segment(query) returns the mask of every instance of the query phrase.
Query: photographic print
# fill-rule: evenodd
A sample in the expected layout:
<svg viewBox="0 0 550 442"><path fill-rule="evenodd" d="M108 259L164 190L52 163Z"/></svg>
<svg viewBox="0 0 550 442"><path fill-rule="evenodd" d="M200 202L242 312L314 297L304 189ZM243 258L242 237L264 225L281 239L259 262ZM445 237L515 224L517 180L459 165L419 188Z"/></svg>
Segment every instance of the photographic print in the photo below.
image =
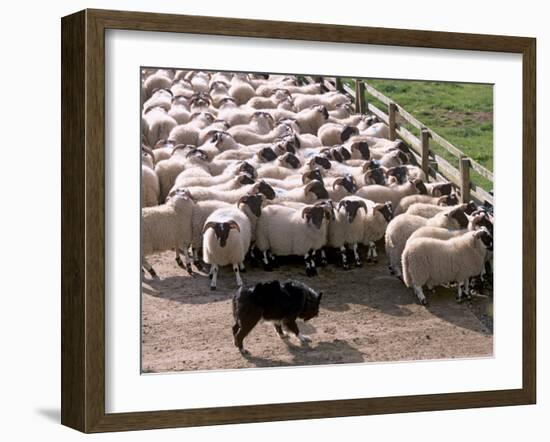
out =
<svg viewBox="0 0 550 442"><path fill-rule="evenodd" d="M493 353L493 85L395 79L347 78L301 74L206 71L186 68L142 67L140 72L141 164L141 371L145 373L492 357Z"/></svg>

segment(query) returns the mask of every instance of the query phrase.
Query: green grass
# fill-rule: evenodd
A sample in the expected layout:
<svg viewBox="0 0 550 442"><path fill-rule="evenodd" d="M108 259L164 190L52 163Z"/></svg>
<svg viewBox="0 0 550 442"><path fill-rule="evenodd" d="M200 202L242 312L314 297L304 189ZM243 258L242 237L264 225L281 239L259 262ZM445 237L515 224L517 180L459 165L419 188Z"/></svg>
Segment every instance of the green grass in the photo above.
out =
<svg viewBox="0 0 550 442"><path fill-rule="evenodd" d="M373 79L367 81L379 91L397 103L428 127L450 142L467 155L488 169L493 171L493 85L421 81L381 80ZM446 159L458 169L458 163L457 158L430 140L431 149ZM492 190L492 183L471 170L471 180L487 190ZM366 96L368 101L387 113L387 106L383 104L367 93ZM403 119L398 119L399 123L403 125L419 138L419 131L411 125L405 123ZM354 82L349 82L352 87Z"/></svg>

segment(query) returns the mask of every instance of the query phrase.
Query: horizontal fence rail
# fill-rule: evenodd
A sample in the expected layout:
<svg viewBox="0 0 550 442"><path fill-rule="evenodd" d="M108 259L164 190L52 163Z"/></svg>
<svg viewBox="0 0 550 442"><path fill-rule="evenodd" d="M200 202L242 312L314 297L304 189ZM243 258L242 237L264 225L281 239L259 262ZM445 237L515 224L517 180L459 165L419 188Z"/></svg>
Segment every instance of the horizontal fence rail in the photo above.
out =
<svg viewBox="0 0 550 442"><path fill-rule="evenodd" d="M390 139L395 139L397 135L412 148L415 159L422 168L428 177L453 183L461 192L462 201L475 200L479 203L487 203L493 206L493 195L471 180L470 168L492 183L494 182L493 173L483 166L465 154L459 149L416 118L402 107L376 89L365 80L354 79L354 88L339 78L328 79L324 77L318 77L304 76L305 83L321 82L330 91L339 91L347 95L355 107L356 113L370 113L389 126ZM434 153L430 148L430 140L456 158L459 165L458 169L441 156ZM419 138L396 120L398 116L421 132L421 138ZM367 94L387 106L386 112L367 100Z"/></svg>

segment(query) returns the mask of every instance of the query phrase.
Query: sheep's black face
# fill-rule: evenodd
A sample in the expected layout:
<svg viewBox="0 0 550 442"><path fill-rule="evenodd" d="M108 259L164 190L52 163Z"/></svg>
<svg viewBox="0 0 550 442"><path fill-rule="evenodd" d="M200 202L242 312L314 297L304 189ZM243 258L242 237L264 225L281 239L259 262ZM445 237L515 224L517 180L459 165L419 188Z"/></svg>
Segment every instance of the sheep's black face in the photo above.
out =
<svg viewBox="0 0 550 442"><path fill-rule="evenodd" d="M447 195L445 199L444 200L446 205L450 206L455 205L456 205L459 203L458 198L456 194L450 194L452 195Z"/></svg>
<svg viewBox="0 0 550 442"><path fill-rule="evenodd" d="M344 147L342 146L338 148L338 150L342 157L344 161L351 159L351 153Z"/></svg>
<svg viewBox="0 0 550 442"><path fill-rule="evenodd" d="M395 148L407 154L411 153L409 148L402 140L398 140L395 145Z"/></svg>
<svg viewBox="0 0 550 442"><path fill-rule="evenodd" d="M399 184L403 184L406 180L408 171L406 167L404 166L396 166L398 167L393 167L388 170L387 173L388 176L392 176L396 179Z"/></svg>
<svg viewBox="0 0 550 442"><path fill-rule="evenodd" d="M433 196L437 196L450 195L453 189L452 184L450 183L444 183L436 185L435 185L432 190L432 194Z"/></svg>
<svg viewBox="0 0 550 442"><path fill-rule="evenodd" d="M342 156L338 150L336 148L330 150L330 154L334 160L340 162L341 164L344 160Z"/></svg>
<svg viewBox="0 0 550 442"><path fill-rule="evenodd" d="M354 193L357 191L357 187L354 178L350 175L349 174L344 177L343 178L340 183L348 193Z"/></svg>
<svg viewBox="0 0 550 442"><path fill-rule="evenodd" d="M257 175L256 169L249 163L245 161L243 161L239 167L238 172L242 172L246 173L252 177L256 177Z"/></svg>
<svg viewBox="0 0 550 442"><path fill-rule="evenodd" d="M305 216L307 222L313 224L317 229L321 228L323 221L325 217L325 209L320 206L314 206L312 207L306 207L303 211L302 216Z"/></svg>
<svg viewBox="0 0 550 442"><path fill-rule="evenodd" d="M276 195L274 189L268 184L264 181L262 180L256 185L254 190L259 193L262 193L266 198L270 200L274 199Z"/></svg>
<svg viewBox="0 0 550 442"><path fill-rule="evenodd" d="M481 240L483 244L489 251L493 251L493 237L489 231L484 228L483 227L480 231L476 232L476 237Z"/></svg>
<svg viewBox="0 0 550 442"><path fill-rule="evenodd" d="M311 181L306 187L304 191L314 193L318 200L319 199L328 199L329 195L327 191L322 182L315 180L316 181Z"/></svg>
<svg viewBox="0 0 550 442"><path fill-rule="evenodd" d="M304 173L302 177L302 181L304 184L310 181L316 180L321 182L322 183L324 182L323 177L319 169L315 169Z"/></svg>
<svg viewBox="0 0 550 442"><path fill-rule="evenodd" d="M467 203L465 208L464 211L466 214L470 215L477 210L477 206L474 201L469 201L471 202Z"/></svg>
<svg viewBox="0 0 550 442"><path fill-rule="evenodd" d="M270 162L276 159L277 157L276 153L274 151L271 147L265 147L260 150L259 155L259 156L263 161Z"/></svg>
<svg viewBox="0 0 550 442"><path fill-rule="evenodd" d="M367 142L363 141L361 141L352 144L351 148L352 152L354 150L358 150L362 158L366 160L369 160L370 156L370 151Z"/></svg>
<svg viewBox="0 0 550 442"><path fill-rule="evenodd" d="M215 235L218 240L220 247L225 247L231 230L234 229L240 231L238 224L234 221L227 222L208 222L205 226L203 230L203 235L208 229L213 228Z"/></svg>
<svg viewBox="0 0 550 442"><path fill-rule="evenodd" d="M357 127L351 126L346 126L342 132L341 135L341 140L342 142L346 142L351 136L360 134L359 133L359 129L358 131Z"/></svg>
<svg viewBox="0 0 550 442"><path fill-rule="evenodd" d="M393 210L391 202L386 202L385 204L377 205L374 210L376 210L380 212L383 216L385 220L389 223L393 217Z"/></svg>
<svg viewBox="0 0 550 442"><path fill-rule="evenodd" d="M385 185L385 176L383 172L380 168L376 168L376 169L367 170L366 174L365 175L365 184L367 185L372 184Z"/></svg>
<svg viewBox="0 0 550 442"><path fill-rule="evenodd" d="M238 179L239 184L244 185L252 184L256 181L246 173L243 173L239 175L237 179Z"/></svg>
<svg viewBox="0 0 550 442"><path fill-rule="evenodd" d="M291 168L296 169L300 167L301 163L298 157L292 153L286 153L282 158L283 161L291 166Z"/></svg>
<svg viewBox="0 0 550 442"><path fill-rule="evenodd" d="M483 213L481 217L478 219L477 224L479 226L486 228L488 232L492 235L493 235L493 224L486 213Z"/></svg>
<svg viewBox="0 0 550 442"><path fill-rule="evenodd" d="M366 210L366 206L364 202L356 201L344 200L339 203L339 208L343 207L346 213L347 219L350 224L354 221L357 215L359 209L362 207Z"/></svg>
<svg viewBox="0 0 550 442"><path fill-rule="evenodd" d="M330 169L331 168L331 164L329 160L322 156L318 155L313 158L314 162L315 163L321 166L326 169Z"/></svg>
<svg viewBox="0 0 550 442"><path fill-rule="evenodd" d="M417 190L418 194L427 195L427 189L425 185L422 180L415 180L417 181L413 181L413 183L415 186Z"/></svg>
<svg viewBox="0 0 550 442"><path fill-rule="evenodd" d="M446 215L450 218L453 218L458 223L459 227L459 228L464 229L468 226L469 222L468 218L467 217L462 208L456 208L452 210Z"/></svg>
<svg viewBox="0 0 550 442"><path fill-rule="evenodd" d="M247 205L254 216L258 217L261 215L261 211L263 200L263 196L259 194L254 195L246 195L240 199L239 203Z"/></svg>

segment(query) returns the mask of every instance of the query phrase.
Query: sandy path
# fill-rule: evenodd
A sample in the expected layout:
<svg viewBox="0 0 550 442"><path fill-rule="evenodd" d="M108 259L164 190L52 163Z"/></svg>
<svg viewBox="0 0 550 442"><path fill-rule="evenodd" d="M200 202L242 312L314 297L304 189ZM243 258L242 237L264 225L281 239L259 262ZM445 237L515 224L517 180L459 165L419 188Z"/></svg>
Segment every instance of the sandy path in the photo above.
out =
<svg viewBox="0 0 550 442"><path fill-rule="evenodd" d="M333 265L323 268L319 277L308 279L299 263L281 266L276 272L268 273L260 269L251 269L242 276L246 284L273 279L299 279L324 292L320 316L307 323L299 323L301 330L313 339L309 347L302 346L295 340L280 340L269 323L260 323L245 340L245 346L252 355L245 359L233 346L231 333L232 319L230 299L236 287L233 273L223 268L218 279L218 291L210 292L205 273L190 278L173 262L173 253L168 252L152 256L150 261L163 280L158 281L144 280L142 287L142 368L144 372L152 372L338 363L451 358L492 356L493 333L475 316L490 311L492 297L476 296L471 303L456 304L453 290L439 289L435 295L427 295L430 305L426 308L418 304L410 291L387 271L383 254L379 265L371 265L345 272Z"/></svg>

